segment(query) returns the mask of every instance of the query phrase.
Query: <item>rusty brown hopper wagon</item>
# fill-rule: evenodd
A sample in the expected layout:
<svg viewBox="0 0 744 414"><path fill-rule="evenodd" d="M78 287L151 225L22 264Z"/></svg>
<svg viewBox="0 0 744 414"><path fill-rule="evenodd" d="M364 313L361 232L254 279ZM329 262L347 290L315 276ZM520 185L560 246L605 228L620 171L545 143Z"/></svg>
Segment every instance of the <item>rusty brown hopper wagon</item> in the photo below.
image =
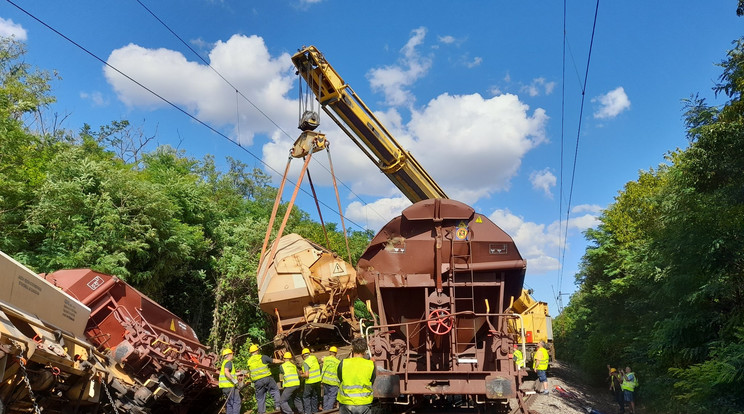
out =
<svg viewBox="0 0 744 414"><path fill-rule="evenodd" d="M334 331L339 318L348 322L348 326L353 326L353 314L350 309L356 297L356 272L352 266L324 248L296 234L288 234L273 243L271 253L263 260L257 275L260 307L264 312L277 318L277 333L285 335L317 328ZM282 345L294 349L305 345L298 343Z"/></svg>
<svg viewBox="0 0 744 414"><path fill-rule="evenodd" d="M504 312L511 296L519 296L523 283L526 265L511 237L487 218L463 203L445 199L431 199L418 202L403 211L402 215L389 222L374 238L358 263L360 298L370 300L379 318L368 333L370 351L378 366L390 372L374 384L377 397L395 397L399 395L476 395L476 402L501 401L516 396L523 372L516 371L509 354L514 342L507 330L508 317Z"/></svg>
<svg viewBox="0 0 744 414"><path fill-rule="evenodd" d="M218 357L199 341L193 329L180 318L117 277L87 269L71 269L56 271L45 276L46 280L90 308L90 316L85 327L85 336L99 351L109 354L115 379L111 383L111 392L116 398L119 409L130 413L153 412L178 412L203 413L212 412L220 394L217 384L217 369Z"/></svg>

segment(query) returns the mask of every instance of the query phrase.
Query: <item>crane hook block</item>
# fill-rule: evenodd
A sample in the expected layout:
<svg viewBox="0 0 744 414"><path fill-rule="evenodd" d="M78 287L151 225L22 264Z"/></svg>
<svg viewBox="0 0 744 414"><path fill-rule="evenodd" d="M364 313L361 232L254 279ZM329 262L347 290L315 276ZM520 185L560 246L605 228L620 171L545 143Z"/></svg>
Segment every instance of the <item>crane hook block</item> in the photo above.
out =
<svg viewBox="0 0 744 414"><path fill-rule="evenodd" d="M327 145L327 142L324 134L311 131L303 131L293 145L291 153L291 156L295 158L302 158L309 154L326 149Z"/></svg>

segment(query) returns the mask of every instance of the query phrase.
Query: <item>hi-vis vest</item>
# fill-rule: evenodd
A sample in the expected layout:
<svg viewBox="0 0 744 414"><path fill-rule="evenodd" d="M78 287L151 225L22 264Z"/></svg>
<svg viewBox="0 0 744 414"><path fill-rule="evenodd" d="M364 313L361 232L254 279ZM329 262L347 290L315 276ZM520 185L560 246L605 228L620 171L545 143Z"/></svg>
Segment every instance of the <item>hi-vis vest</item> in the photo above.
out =
<svg viewBox="0 0 744 414"><path fill-rule="evenodd" d="M367 405L372 403L373 399L373 392L371 378L376 366L373 362L360 357L355 357L344 359L342 367L342 378L337 399L340 404L349 405Z"/></svg>
<svg viewBox="0 0 744 414"><path fill-rule="evenodd" d="M256 354L258 355L253 355L249 358L247 363L250 375L251 381L255 382L260 379L267 377L271 375L268 365L262 362L262 355Z"/></svg>
<svg viewBox="0 0 744 414"><path fill-rule="evenodd" d="M309 371L309 375L305 382L307 384L312 384L317 383L321 381L321 374L320 367L319 363L317 359L314 355L309 355L304 361L305 364L307 364Z"/></svg>
<svg viewBox="0 0 744 414"><path fill-rule="evenodd" d="M513 354L516 359L516 361L515 361L517 369L520 369L525 367L525 363L524 358L522 352L518 349L516 349Z"/></svg>
<svg viewBox="0 0 744 414"><path fill-rule="evenodd" d="M547 370L549 357L548 352L545 348L538 348L534 356L533 369L538 370ZM538 364L538 359L540 360Z"/></svg>
<svg viewBox="0 0 744 414"><path fill-rule="evenodd" d="M322 378L321 383L333 386L339 386L339 380L337 374L337 369L340 361L336 357L332 356L328 356L324 358L322 373Z"/></svg>
<svg viewBox="0 0 744 414"><path fill-rule="evenodd" d="M287 388L301 385L298 373L297 368L291 361L287 361L281 365L283 372L284 378L283 387Z"/></svg>
<svg viewBox="0 0 744 414"><path fill-rule="evenodd" d="M225 365L229 362L226 358L221 365L219 377L219 388L232 388L236 386L229 380L225 374ZM230 373L233 378L235 378L235 364L232 364L232 368Z"/></svg>
<svg viewBox="0 0 744 414"><path fill-rule="evenodd" d="M629 391L634 391L634 389L638 384L637 378L636 378L634 373L632 371L631 373L625 374L623 380L621 384L621 389Z"/></svg>

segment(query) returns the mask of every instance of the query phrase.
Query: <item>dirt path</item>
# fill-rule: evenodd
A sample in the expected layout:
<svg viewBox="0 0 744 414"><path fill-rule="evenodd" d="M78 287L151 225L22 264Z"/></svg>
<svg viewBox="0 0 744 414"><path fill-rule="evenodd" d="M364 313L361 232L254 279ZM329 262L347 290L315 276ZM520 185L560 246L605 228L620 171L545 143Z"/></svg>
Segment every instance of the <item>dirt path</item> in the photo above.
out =
<svg viewBox="0 0 744 414"><path fill-rule="evenodd" d="M577 372L570 367L554 360L548 373L548 381L550 393L546 395L538 395L529 408L540 414L586 414L592 409L602 414L614 414L619 413L619 407L613 402L612 397L604 384L585 384L585 379ZM526 390L532 390L536 382L531 377L522 387Z"/></svg>

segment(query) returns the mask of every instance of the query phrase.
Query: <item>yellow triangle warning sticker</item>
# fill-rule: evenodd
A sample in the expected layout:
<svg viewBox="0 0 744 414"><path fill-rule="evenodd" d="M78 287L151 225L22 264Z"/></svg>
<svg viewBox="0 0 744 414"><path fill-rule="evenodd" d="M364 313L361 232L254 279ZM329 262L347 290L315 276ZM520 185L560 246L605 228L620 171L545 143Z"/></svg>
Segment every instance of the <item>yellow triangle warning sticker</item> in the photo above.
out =
<svg viewBox="0 0 744 414"><path fill-rule="evenodd" d="M170 327L170 331L171 330L175 332L176 330L174 320L173 318L171 321Z"/></svg>
<svg viewBox="0 0 744 414"><path fill-rule="evenodd" d="M345 266L342 266L341 263L340 263L337 262L332 264L332 274L335 275L344 274L346 273Z"/></svg>
<svg viewBox="0 0 744 414"><path fill-rule="evenodd" d="M477 217L475 221L477 223L483 223L482 217L480 215L478 216Z"/></svg>

